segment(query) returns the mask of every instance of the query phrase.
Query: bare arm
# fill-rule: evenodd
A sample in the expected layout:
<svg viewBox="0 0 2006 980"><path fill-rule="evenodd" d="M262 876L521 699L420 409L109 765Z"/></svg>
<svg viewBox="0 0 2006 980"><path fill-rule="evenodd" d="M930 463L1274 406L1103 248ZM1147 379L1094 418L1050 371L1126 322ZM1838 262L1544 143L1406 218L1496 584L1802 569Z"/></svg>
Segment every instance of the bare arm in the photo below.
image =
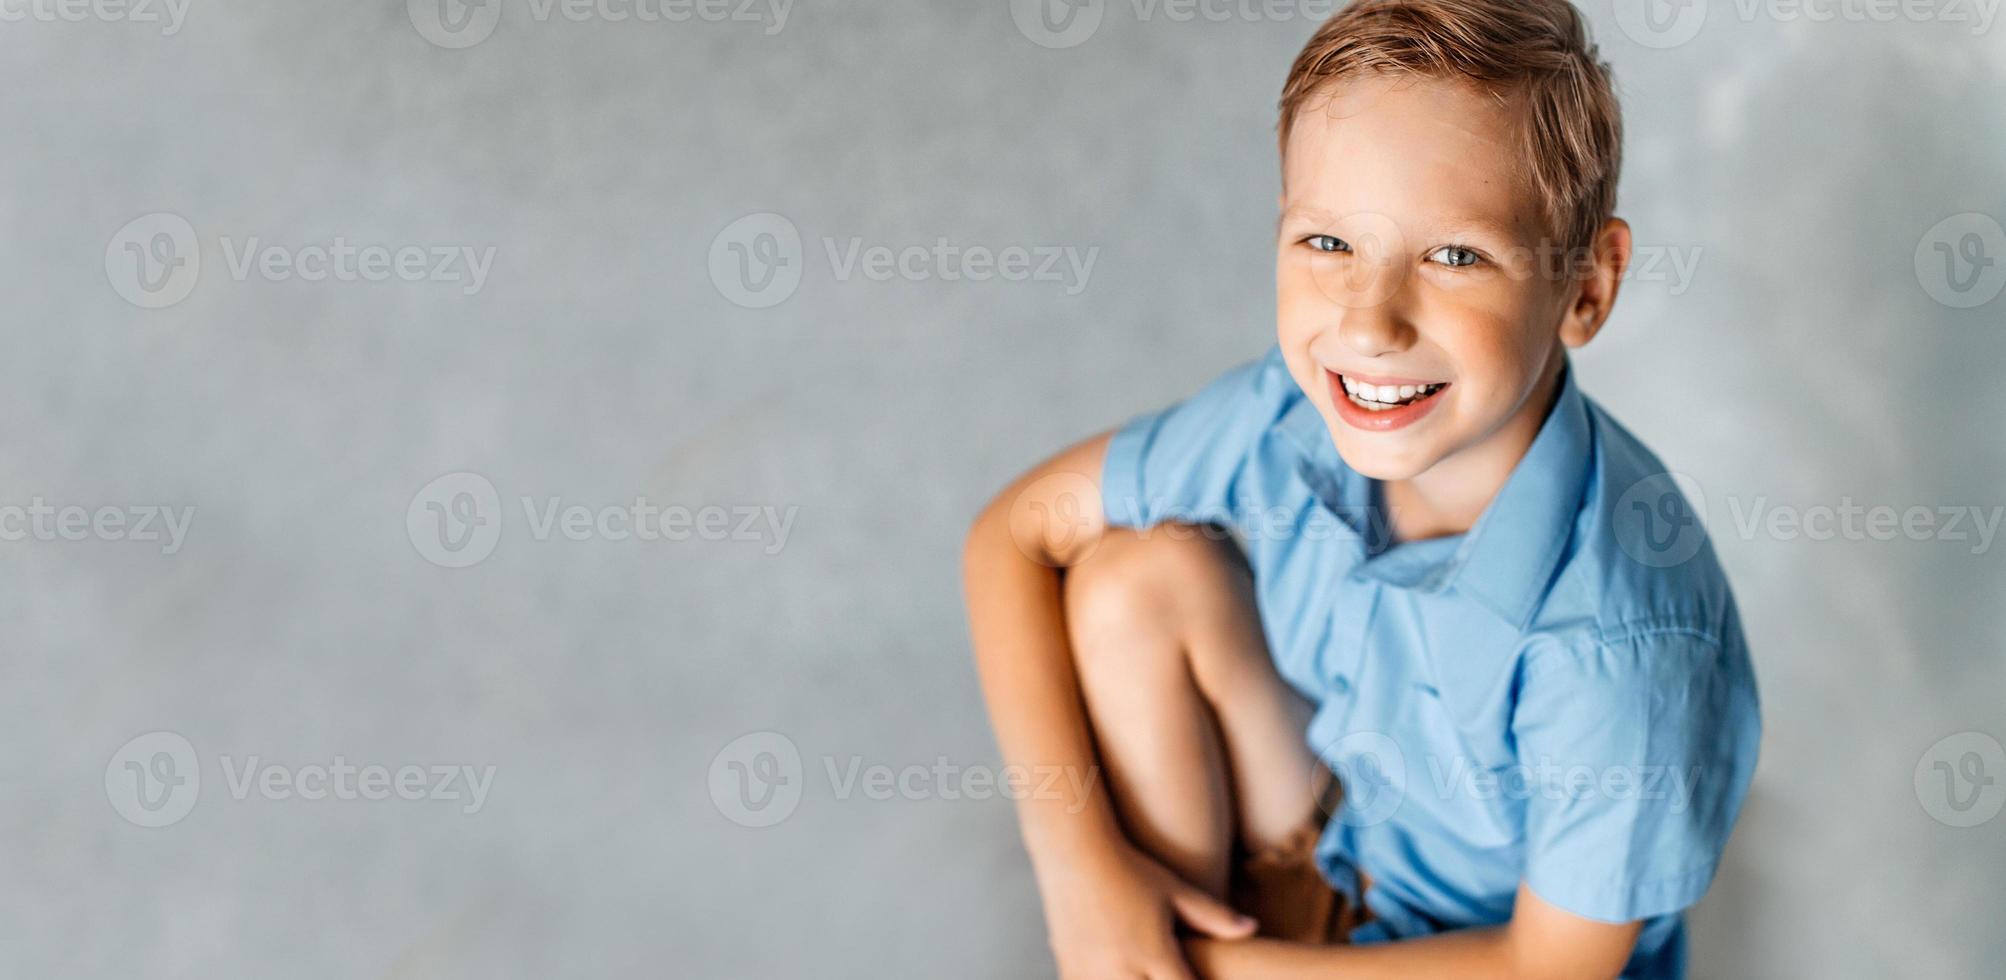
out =
<svg viewBox="0 0 2006 980"><path fill-rule="evenodd" d="M1358 946L1314 946L1265 940L1219 941L1199 938L1186 942L1196 972L1209 980L1291 980L1340 976L1353 980L1375 980L1379 978L1452 977L1474 980L1608 980L1617 976L1630 955L1642 923L1609 924L1576 916L1547 903L1521 884L1511 921L1501 927L1461 930L1408 941Z"/></svg>
<svg viewBox="0 0 2006 980"><path fill-rule="evenodd" d="M965 549L965 586L976 660L995 733L1006 764L1049 773L1054 766L1069 775L1100 773L1065 624L1061 571L1091 555L1106 529L1099 483L1109 437L1102 435L1067 449L1012 483L982 512L969 532ZM1101 779L1063 778L1043 784L1085 788L1084 798L1033 794L1017 803L1022 830L1038 881L1055 958L1065 980L1111 977L1188 980L1192 975L1175 931L1178 921L1218 938L1249 935L1256 925L1139 851L1126 839Z"/></svg>
<svg viewBox="0 0 2006 980"><path fill-rule="evenodd" d="M1102 434L1063 451L1006 487L981 513L969 532L964 553L964 578L975 656L993 726L1006 764L1062 768L1075 773L1097 772L1095 753L1067 641L1062 607L1060 570L1090 555L1105 529L1098 483L1109 437ZM1105 792L1090 792L1086 799L1027 799L1018 804L1023 833L1041 881L1085 851L1103 847L1121 835ZM1065 785L1099 785L1062 780Z"/></svg>

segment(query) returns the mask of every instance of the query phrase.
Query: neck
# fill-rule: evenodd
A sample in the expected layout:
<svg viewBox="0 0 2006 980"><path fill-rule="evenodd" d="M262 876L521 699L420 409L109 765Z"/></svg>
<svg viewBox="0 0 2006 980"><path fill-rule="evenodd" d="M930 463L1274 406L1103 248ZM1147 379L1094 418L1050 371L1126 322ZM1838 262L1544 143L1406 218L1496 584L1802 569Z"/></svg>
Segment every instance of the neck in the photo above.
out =
<svg viewBox="0 0 2006 980"><path fill-rule="evenodd" d="M1411 541L1464 533L1474 526L1531 446L1558 397L1565 357L1557 351L1530 394L1506 422L1479 442L1454 452L1415 477L1383 483L1383 497L1395 540Z"/></svg>

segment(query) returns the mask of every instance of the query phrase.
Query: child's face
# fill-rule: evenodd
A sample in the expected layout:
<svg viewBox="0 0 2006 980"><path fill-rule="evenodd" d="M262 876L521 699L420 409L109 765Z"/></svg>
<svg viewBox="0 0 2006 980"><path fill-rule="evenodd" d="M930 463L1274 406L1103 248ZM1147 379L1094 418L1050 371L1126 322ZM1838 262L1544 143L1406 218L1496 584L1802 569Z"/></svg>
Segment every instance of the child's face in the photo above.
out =
<svg viewBox="0 0 2006 980"><path fill-rule="evenodd" d="M1277 270L1280 345L1294 379L1322 412L1340 453L1354 470L1381 480L1408 480L1450 457L1536 425L1563 362L1561 340L1579 293L1577 277L1551 273L1557 258L1529 187L1520 177L1509 111L1471 86L1437 79L1369 77L1343 81L1299 112L1286 147Z"/></svg>

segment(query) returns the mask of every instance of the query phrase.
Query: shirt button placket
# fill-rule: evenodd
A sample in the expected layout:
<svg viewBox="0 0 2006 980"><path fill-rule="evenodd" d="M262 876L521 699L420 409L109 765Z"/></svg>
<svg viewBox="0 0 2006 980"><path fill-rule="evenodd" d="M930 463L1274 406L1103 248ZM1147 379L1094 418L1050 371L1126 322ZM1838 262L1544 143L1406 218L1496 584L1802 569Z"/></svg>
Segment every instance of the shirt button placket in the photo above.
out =
<svg viewBox="0 0 2006 980"><path fill-rule="evenodd" d="M1356 687L1354 682L1362 666L1372 613L1376 605L1380 584L1355 573L1345 577L1333 609L1330 636L1333 647L1327 683L1328 697L1349 703L1355 696ZM1355 725L1346 725L1349 729L1356 730Z"/></svg>

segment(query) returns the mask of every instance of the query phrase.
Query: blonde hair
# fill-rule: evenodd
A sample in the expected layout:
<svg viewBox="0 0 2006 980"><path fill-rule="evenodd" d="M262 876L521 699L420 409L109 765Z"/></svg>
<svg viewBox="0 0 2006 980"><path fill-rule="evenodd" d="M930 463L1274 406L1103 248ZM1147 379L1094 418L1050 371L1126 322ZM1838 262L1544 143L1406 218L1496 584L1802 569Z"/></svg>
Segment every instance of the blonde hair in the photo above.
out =
<svg viewBox="0 0 2006 980"><path fill-rule="evenodd" d="M1526 179L1539 200L1549 230L1568 248L1586 248L1613 213L1621 158L1621 116L1607 64L1601 62L1580 15L1567 0L1357 0L1334 15L1320 27L1293 63L1280 100L1279 138L1284 153L1296 115L1315 96L1338 79L1370 73L1464 79L1514 100Z"/></svg>

